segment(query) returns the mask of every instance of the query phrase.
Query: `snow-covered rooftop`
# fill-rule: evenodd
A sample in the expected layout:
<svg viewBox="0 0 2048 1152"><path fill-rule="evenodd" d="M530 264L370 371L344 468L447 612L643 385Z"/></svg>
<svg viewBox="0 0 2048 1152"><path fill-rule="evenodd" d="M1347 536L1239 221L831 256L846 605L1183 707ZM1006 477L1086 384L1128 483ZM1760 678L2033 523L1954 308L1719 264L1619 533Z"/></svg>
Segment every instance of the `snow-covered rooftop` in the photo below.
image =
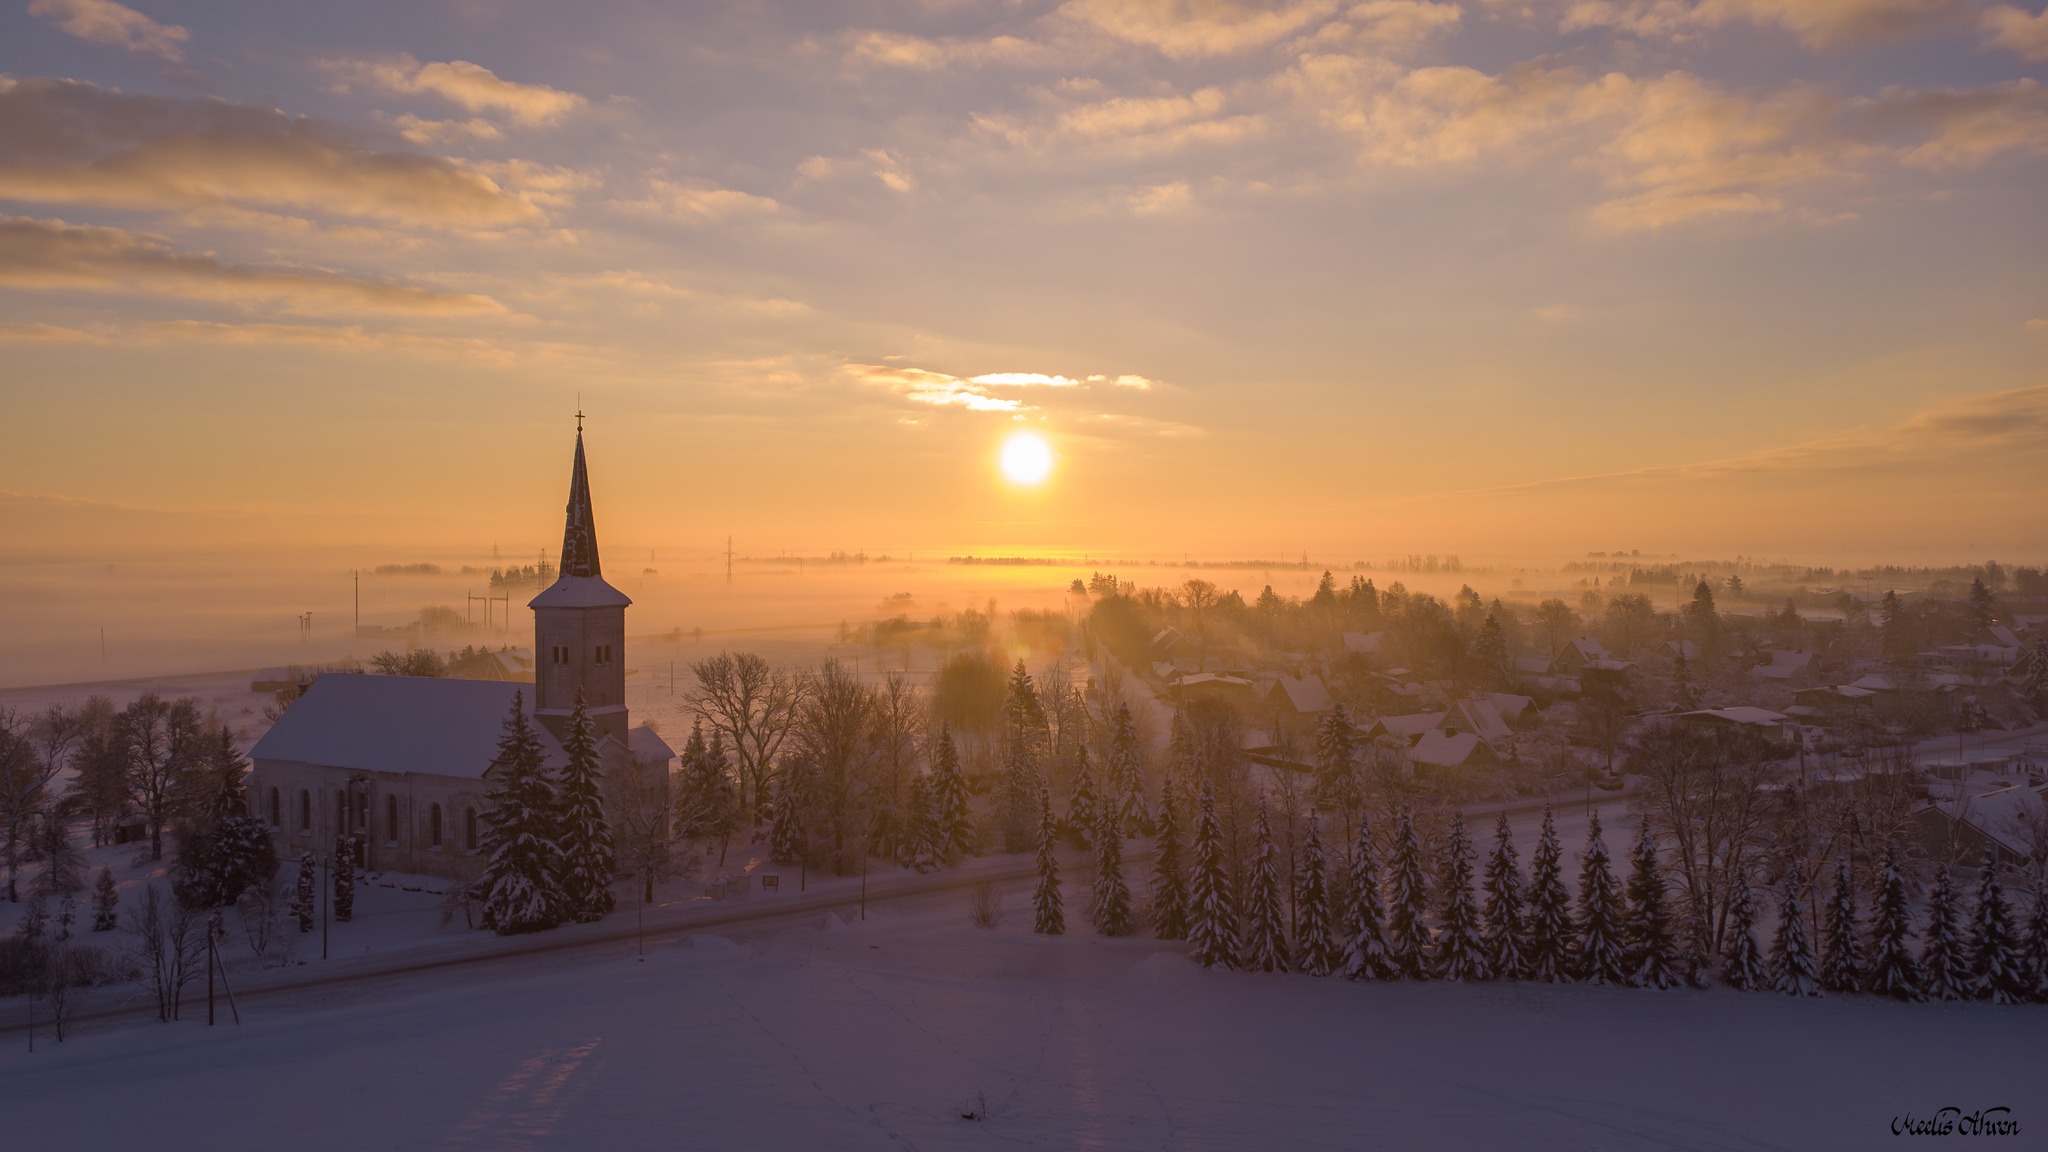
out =
<svg viewBox="0 0 2048 1152"><path fill-rule="evenodd" d="M631 599L600 577L563 576L529 602L529 607L585 608L594 607L625 607L632 603Z"/></svg>
<svg viewBox="0 0 2048 1152"><path fill-rule="evenodd" d="M391 676L322 676L251 749L252 759L284 760L360 771L427 774L480 779L493 762L504 722L523 686L506 682ZM536 724L533 729L551 761L560 759L560 747L548 731ZM533 703L530 689L522 696L522 707L531 719Z"/></svg>

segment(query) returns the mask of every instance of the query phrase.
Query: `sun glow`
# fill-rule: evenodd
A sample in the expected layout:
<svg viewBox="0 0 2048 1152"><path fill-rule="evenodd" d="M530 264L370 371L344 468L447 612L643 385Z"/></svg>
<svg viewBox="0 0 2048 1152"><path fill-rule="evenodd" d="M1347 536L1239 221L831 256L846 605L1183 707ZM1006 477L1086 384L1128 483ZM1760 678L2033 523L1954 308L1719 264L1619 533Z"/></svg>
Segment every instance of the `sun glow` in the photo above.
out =
<svg viewBox="0 0 2048 1152"><path fill-rule="evenodd" d="M1020 432L1011 436L1005 443L1001 451L1000 464L1003 475L1013 483L1028 486L1040 484L1049 476L1053 463L1052 451L1043 438L1031 432Z"/></svg>

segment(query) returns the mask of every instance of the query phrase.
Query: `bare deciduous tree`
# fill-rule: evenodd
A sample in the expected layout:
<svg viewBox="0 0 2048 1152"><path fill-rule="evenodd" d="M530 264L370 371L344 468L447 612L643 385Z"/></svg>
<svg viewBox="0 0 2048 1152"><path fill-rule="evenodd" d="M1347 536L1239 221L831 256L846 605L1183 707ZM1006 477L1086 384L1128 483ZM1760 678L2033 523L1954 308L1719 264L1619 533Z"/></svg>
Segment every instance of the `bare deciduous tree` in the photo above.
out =
<svg viewBox="0 0 2048 1152"><path fill-rule="evenodd" d="M1649 790L1636 804L1673 847L1673 860L1692 912L1706 918L1716 950L1720 947L1730 891L1756 862L1769 827L1771 799L1768 787L1780 771L1779 763L1761 737L1745 729L1707 728L1661 721L1638 734L1631 747L1631 770L1649 781Z"/></svg>
<svg viewBox="0 0 2048 1152"><path fill-rule="evenodd" d="M721 653L690 665L697 684L688 694L694 711L708 725L723 735L735 759L741 789L741 805L757 813L766 808L769 800L769 780L780 749L789 734L802 694L802 685L786 671L773 668L755 653Z"/></svg>

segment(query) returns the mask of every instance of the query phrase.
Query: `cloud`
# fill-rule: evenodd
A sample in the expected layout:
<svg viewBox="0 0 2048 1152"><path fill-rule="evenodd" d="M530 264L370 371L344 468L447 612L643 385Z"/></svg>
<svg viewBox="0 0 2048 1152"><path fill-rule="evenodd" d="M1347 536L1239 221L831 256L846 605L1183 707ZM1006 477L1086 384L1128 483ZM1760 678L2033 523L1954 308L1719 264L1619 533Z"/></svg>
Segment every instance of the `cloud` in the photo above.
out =
<svg viewBox="0 0 2048 1152"><path fill-rule="evenodd" d="M1007 372L985 374L972 377L971 382L978 385L1004 387L1026 387L1039 386L1061 388L1072 388L1080 386L1080 381L1068 377L1038 373Z"/></svg>
<svg viewBox="0 0 2048 1152"><path fill-rule="evenodd" d="M542 85L523 84L505 80L483 66L462 60L422 63L408 54L385 59L328 61L325 66L341 78L341 90L346 91L356 82L403 94L434 94L473 113L499 113L525 126L549 126L588 106L584 96Z"/></svg>
<svg viewBox="0 0 2048 1152"><path fill-rule="evenodd" d="M1117 39L1156 50L1174 60L1189 60L1227 56L1269 45L1327 19L1338 7L1333 0L1310 0L1274 7L1241 4L1230 0L1070 0L1057 11L1064 19L1094 28Z"/></svg>
<svg viewBox="0 0 2048 1152"><path fill-rule="evenodd" d="M1737 23L1784 28L1809 47L1902 35L1930 25L1961 19L1973 8L1964 0L1676 0L1577 0L1567 5L1559 27L1566 32L1606 26L1637 36L1685 41L1701 30Z"/></svg>
<svg viewBox="0 0 2048 1152"><path fill-rule="evenodd" d="M0 86L0 198L59 204L84 203L130 208L177 209L233 204L304 209L411 224L491 228L538 221L539 210L475 170L430 156L373 149L339 126L267 109L221 101L136 95L70 80L27 79Z"/></svg>
<svg viewBox="0 0 2048 1152"><path fill-rule="evenodd" d="M690 223L707 223L739 218L758 218L774 214L782 206L774 199L732 189L697 183L684 183L655 178L648 182L648 195L638 200L618 202L620 208L639 213L659 215Z"/></svg>
<svg viewBox="0 0 2048 1152"><path fill-rule="evenodd" d="M2031 15L2023 9L2010 5L1998 5L1985 11L1982 16L1982 26L1990 35L1989 44L2018 53L2029 62L2048 61L2048 10Z"/></svg>
<svg viewBox="0 0 2048 1152"><path fill-rule="evenodd" d="M862 30L846 34L846 60L853 65L925 72L960 66L1003 65L1044 65L1056 62L1060 55L1048 45L1008 35L998 35L985 39L963 38L932 39L887 31Z"/></svg>
<svg viewBox="0 0 2048 1152"><path fill-rule="evenodd" d="M1354 141L1361 169L1434 169L1471 164L1513 168L1550 152L1598 173L1608 192L1590 211L1596 226L1618 232L1654 230L1683 222L1742 216L1797 214L1831 218L1811 207L1816 190L1843 184L1889 162L1924 169L1967 169L2004 154L2048 150L2048 97L2032 79L1963 90L1888 90L1876 100L1846 100L1814 87L1796 84L1764 95L1730 91L1682 71L1648 78L1526 66L1495 75L1460 66L1404 69L1385 60L1338 54L1308 54L1274 82L1300 115Z"/></svg>
<svg viewBox="0 0 2048 1152"><path fill-rule="evenodd" d="M915 179L890 151L883 149L868 149L854 156L829 157L821 155L811 156L797 166L799 182L818 183L849 176L868 176L878 181L893 192L908 193L916 188Z"/></svg>
<svg viewBox="0 0 2048 1152"><path fill-rule="evenodd" d="M21 325L0 325L0 343L52 343L97 342L98 337L84 331L41 323L32 323Z"/></svg>
<svg viewBox="0 0 2048 1152"><path fill-rule="evenodd" d="M2048 95L2035 80L2028 79L1967 90L1887 90L1865 111L1873 121L1883 125L1897 125L1926 137L1921 142L1904 147L1898 155L1909 166L1932 169L1975 168L2008 151L2048 152Z"/></svg>
<svg viewBox="0 0 2048 1152"><path fill-rule="evenodd" d="M91 43L123 48L131 52L156 55L171 61L183 60L182 46L189 38L189 31L182 26L161 24L140 12L111 0L34 0L27 8L29 14L45 18L70 35Z"/></svg>
<svg viewBox="0 0 2048 1152"><path fill-rule="evenodd" d="M142 292L176 297L271 305L298 313L382 312L430 315L501 313L504 308L489 297L454 293L415 285L359 278L327 269L229 264L208 253L179 252L162 242L119 229L17 217L0 217L0 286L45 291Z"/></svg>
<svg viewBox="0 0 2048 1152"><path fill-rule="evenodd" d="M1083 391L1097 385L1140 391L1150 390L1155 382L1138 375L1107 376L1099 373L1082 378L1035 372L995 372L966 377L896 364L883 365L847 363L840 369L860 383L889 390L911 402L940 407L954 406L977 412L1021 413L1039 410L1018 397L998 394L999 389L1051 389L1058 393Z"/></svg>
<svg viewBox="0 0 2048 1152"><path fill-rule="evenodd" d="M1014 145L1034 151L1049 151L1072 145L1119 157L1162 154L1197 145L1229 145L1264 135L1269 125L1263 114L1233 114L1223 90L1210 85L1185 94L1150 97L1114 97L1103 100L1061 103L1057 96L1045 94L1050 110L1027 116L993 114L977 117L977 127Z"/></svg>
<svg viewBox="0 0 2048 1152"><path fill-rule="evenodd" d="M847 364L841 369L860 383L885 388L912 402L940 407L957 406L970 411L1013 413L1032 410L1017 399L991 396L985 387L954 376L910 367L862 364Z"/></svg>
<svg viewBox="0 0 2048 1152"><path fill-rule="evenodd" d="M395 118L394 123L403 137L414 144L425 146L464 140L500 140L504 135L495 123L481 118L472 118L465 120L435 120L422 118L408 113Z"/></svg>

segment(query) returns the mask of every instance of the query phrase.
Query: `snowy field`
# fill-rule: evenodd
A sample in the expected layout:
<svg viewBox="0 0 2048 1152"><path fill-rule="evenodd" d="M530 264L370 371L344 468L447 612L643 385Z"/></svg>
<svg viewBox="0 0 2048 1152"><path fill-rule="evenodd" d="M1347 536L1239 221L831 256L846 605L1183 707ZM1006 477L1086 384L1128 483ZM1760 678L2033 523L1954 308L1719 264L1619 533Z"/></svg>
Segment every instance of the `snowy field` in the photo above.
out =
<svg viewBox="0 0 2048 1152"><path fill-rule="evenodd" d="M264 997L246 1005L243 1026L103 1024L28 1056L16 1031L0 1061L0 1109L24 1148L387 1149L951 1149L956 1148L1853 1149L1888 1143L1894 1116L2008 1105L2027 1135L1990 1146L2037 1147L2048 1060L2048 1009L1746 994L1510 985L1381 984L1201 971L1174 947L1147 940L1032 936L1022 886L1006 894L1007 920L995 932L972 928L958 892L896 903L861 924L815 915L726 937L698 936L650 949L646 961L613 946Z"/></svg>

